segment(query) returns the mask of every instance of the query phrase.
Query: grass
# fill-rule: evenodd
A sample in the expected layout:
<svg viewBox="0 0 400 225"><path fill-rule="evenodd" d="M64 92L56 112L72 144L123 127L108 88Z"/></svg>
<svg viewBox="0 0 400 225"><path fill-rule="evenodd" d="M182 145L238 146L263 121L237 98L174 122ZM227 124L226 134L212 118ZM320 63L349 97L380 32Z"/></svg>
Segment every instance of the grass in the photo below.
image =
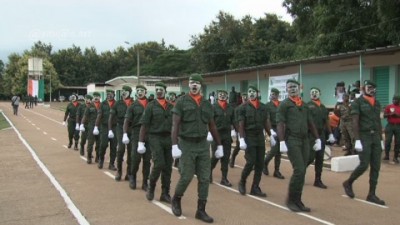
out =
<svg viewBox="0 0 400 225"><path fill-rule="evenodd" d="M6 119L4 117L2 113L0 113L0 130L7 128L11 127L10 126L10 125Z"/></svg>

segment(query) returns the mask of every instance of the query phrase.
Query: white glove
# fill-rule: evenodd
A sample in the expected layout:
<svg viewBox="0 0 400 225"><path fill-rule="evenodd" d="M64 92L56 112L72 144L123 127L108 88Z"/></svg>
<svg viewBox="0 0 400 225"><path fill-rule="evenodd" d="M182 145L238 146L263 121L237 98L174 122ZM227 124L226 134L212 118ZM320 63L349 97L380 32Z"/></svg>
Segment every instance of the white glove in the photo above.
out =
<svg viewBox="0 0 400 225"><path fill-rule="evenodd" d="M336 142L336 140L333 135L332 133L330 134L329 135L328 142L332 143Z"/></svg>
<svg viewBox="0 0 400 225"><path fill-rule="evenodd" d="M384 141L382 139L381 142L381 146L383 151L385 149L384 145Z"/></svg>
<svg viewBox="0 0 400 225"><path fill-rule="evenodd" d="M288 152L288 149L286 144L285 141L280 141L280 151L281 153L285 153Z"/></svg>
<svg viewBox="0 0 400 225"><path fill-rule="evenodd" d="M175 159L180 158L182 154L182 152L179 148L178 145L172 145L172 157Z"/></svg>
<svg viewBox="0 0 400 225"><path fill-rule="evenodd" d="M79 131L79 123L76 123L75 130L78 131Z"/></svg>
<svg viewBox="0 0 400 225"><path fill-rule="evenodd" d="M232 138L236 138L236 132L233 128L231 131L231 136Z"/></svg>
<svg viewBox="0 0 400 225"><path fill-rule="evenodd" d="M276 137L277 135L277 133L272 129L270 129L271 137L272 139L272 137Z"/></svg>
<svg viewBox="0 0 400 225"><path fill-rule="evenodd" d="M273 134L271 132L270 143L271 147L275 146L276 144L275 136L271 135Z"/></svg>
<svg viewBox="0 0 400 225"><path fill-rule="evenodd" d="M313 147L314 150L316 151L320 151L322 148L321 144L321 140L320 139L316 139L315 142L314 146Z"/></svg>
<svg viewBox="0 0 400 225"><path fill-rule="evenodd" d="M210 132L208 132L207 136L207 140L208 142L212 142L213 140L213 138Z"/></svg>
<svg viewBox="0 0 400 225"><path fill-rule="evenodd" d="M215 152L215 157L218 159L222 158L224 156L223 147L222 145L218 145L217 148L217 150Z"/></svg>
<svg viewBox="0 0 400 225"><path fill-rule="evenodd" d="M83 125L82 123L79 127L79 130L83 132L85 131L84 123Z"/></svg>
<svg viewBox="0 0 400 225"><path fill-rule="evenodd" d="M122 142L125 144L129 144L130 141L128 137L127 133L124 133L123 135Z"/></svg>
<svg viewBox="0 0 400 225"><path fill-rule="evenodd" d="M99 131L97 126L95 126L93 130L93 135L99 135Z"/></svg>
<svg viewBox="0 0 400 225"><path fill-rule="evenodd" d="M358 152L362 152L363 150L363 148L360 140L356 140L355 143L355 150Z"/></svg>
<svg viewBox="0 0 400 225"><path fill-rule="evenodd" d="M247 149L247 145L244 139L245 138L241 138L239 139L240 145L240 149L245 150Z"/></svg>
<svg viewBox="0 0 400 225"><path fill-rule="evenodd" d="M62 123L63 126L66 126L66 122L64 120Z"/></svg>
<svg viewBox="0 0 400 225"><path fill-rule="evenodd" d="M113 139L114 138L114 134L112 130L109 130L108 135L108 136L109 139Z"/></svg>
<svg viewBox="0 0 400 225"><path fill-rule="evenodd" d="M140 142L139 140L138 145L137 152L140 154L144 154L146 151L145 143L144 142Z"/></svg>

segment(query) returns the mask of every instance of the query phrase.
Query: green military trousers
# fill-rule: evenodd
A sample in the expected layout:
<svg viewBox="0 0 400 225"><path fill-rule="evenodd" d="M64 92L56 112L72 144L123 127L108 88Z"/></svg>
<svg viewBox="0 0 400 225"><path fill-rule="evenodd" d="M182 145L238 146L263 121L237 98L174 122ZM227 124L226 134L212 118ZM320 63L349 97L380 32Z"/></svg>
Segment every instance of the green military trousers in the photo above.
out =
<svg viewBox="0 0 400 225"><path fill-rule="evenodd" d="M87 131L88 137L87 136L88 141L87 152L88 155L87 156L88 158L92 158L92 154L94 145L95 144L96 159L98 159L99 155L100 141L99 135L93 135L94 124L89 124L88 127Z"/></svg>
<svg viewBox="0 0 400 225"><path fill-rule="evenodd" d="M68 132L69 143L72 144L72 139L74 139L76 144L78 143L79 137L79 131L78 131L75 129L76 125L76 121L75 119L71 119L69 118L67 122L68 122L67 126Z"/></svg>
<svg viewBox="0 0 400 225"><path fill-rule="evenodd" d="M149 181L151 185L155 185L161 174L161 186L163 194L169 194L171 179L173 158L172 157L172 145L170 133L166 136L150 134L149 139L149 143L152 155L153 166L150 174Z"/></svg>
<svg viewBox="0 0 400 225"><path fill-rule="evenodd" d="M289 136L286 140L286 144L288 149L288 156L293 168L293 173L290 180L289 187L289 195L301 195L303 189L305 178L307 164L309 160L310 149L309 144L309 140L306 136L302 138L298 137Z"/></svg>
<svg viewBox="0 0 400 225"><path fill-rule="evenodd" d="M228 170L229 159L231 154L231 150L232 140L230 135L230 131L224 134L221 132L219 132L221 139L221 143L223 147L223 151L224 155L220 160L215 157L215 152L217 148L217 144L214 140L211 145L212 147L211 169L212 171L215 167L219 160L221 161L221 168L222 176L223 178L227 178Z"/></svg>
<svg viewBox="0 0 400 225"><path fill-rule="evenodd" d="M265 141L264 136L262 132L260 132L260 134L252 136L247 135L245 139L246 145L247 143L247 148L245 151L245 155L246 163L242 171L241 177L241 181L245 182L247 178L250 174L253 169L254 169L253 183L251 184L258 186L261 180L262 170L264 165L265 147Z"/></svg>
<svg viewBox="0 0 400 225"><path fill-rule="evenodd" d="M111 139L108 138L108 125L103 124L101 125L100 134L100 150L99 154L100 160L104 160L105 155L107 147L108 147L108 143L110 143L110 164L114 164L116 158L116 154L117 142L116 137L115 137ZM115 133L115 129L114 128L113 133Z"/></svg>
<svg viewBox="0 0 400 225"><path fill-rule="evenodd" d="M117 149L117 169L121 171L119 172L122 172L122 165L125 152L125 149L127 149L127 171L126 169L127 173L125 174L130 175L131 173L131 156L132 142L129 142L127 145L122 142L123 134L123 124L119 123L117 123L116 130L116 135L118 144ZM128 131L128 136L129 138L131 134Z"/></svg>
<svg viewBox="0 0 400 225"><path fill-rule="evenodd" d="M134 128L131 138L132 143L131 156L131 160L132 168L131 173L136 180L136 175L139 168L140 163L143 158L142 166L142 170L143 180L144 184L148 180L150 172L151 163L151 159L152 155L150 146L149 145L148 140L145 141L145 145L146 151L144 154L140 154L137 152L139 137L140 127L136 127L138 128Z"/></svg>

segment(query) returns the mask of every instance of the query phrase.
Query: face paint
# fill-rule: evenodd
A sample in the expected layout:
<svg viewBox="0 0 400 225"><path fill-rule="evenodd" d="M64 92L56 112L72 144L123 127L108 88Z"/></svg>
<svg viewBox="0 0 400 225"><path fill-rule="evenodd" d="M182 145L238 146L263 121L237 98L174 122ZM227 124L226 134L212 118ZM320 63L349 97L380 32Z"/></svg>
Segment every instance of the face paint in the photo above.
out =
<svg viewBox="0 0 400 225"><path fill-rule="evenodd" d="M288 82L290 83L287 83L286 87L287 93L288 93L290 97L295 97L299 95L299 85L296 83Z"/></svg>
<svg viewBox="0 0 400 225"><path fill-rule="evenodd" d="M95 102L99 102L100 100L100 96L94 96L93 101Z"/></svg>
<svg viewBox="0 0 400 225"><path fill-rule="evenodd" d="M313 100L318 100L320 97L320 91L316 89L311 89L310 92L310 98Z"/></svg>
<svg viewBox="0 0 400 225"><path fill-rule="evenodd" d="M114 92L107 92L107 100L113 100L114 98L114 94L115 96Z"/></svg>
<svg viewBox="0 0 400 225"><path fill-rule="evenodd" d="M218 92L218 100L225 101L227 100L227 94L224 92Z"/></svg>
<svg viewBox="0 0 400 225"><path fill-rule="evenodd" d="M86 104L90 104L91 103L91 99L85 98L85 102Z"/></svg>
<svg viewBox="0 0 400 225"><path fill-rule="evenodd" d="M175 95L171 95L170 96L169 95L170 101L174 102L176 100L176 96Z"/></svg>
<svg viewBox="0 0 400 225"><path fill-rule="evenodd" d="M365 94L369 96L375 96L376 92L376 88L374 86L370 85L365 85Z"/></svg>
<svg viewBox="0 0 400 225"><path fill-rule="evenodd" d="M276 92L271 92L270 95L270 99L271 101L275 101L278 100L279 94L274 93Z"/></svg>
<svg viewBox="0 0 400 225"><path fill-rule="evenodd" d="M156 96L157 94L157 99L164 99L165 97L165 95L166 91L164 87L160 86L155 86Z"/></svg>
<svg viewBox="0 0 400 225"><path fill-rule="evenodd" d="M75 95L72 95L71 98L72 103L73 102L77 101L77 99Z"/></svg>
<svg viewBox="0 0 400 225"><path fill-rule="evenodd" d="M142 99L146 96L146 92L147 93L145 89L141 88L137 88L136 90L136 94L137 98Z"/></svg>
<svg viewBox="0 0 400 225"><path fill-rule="evenodd" d="M201 83L199 81L189 80L189 90L191 94L196 95L200 94L201 87Z"/></svg>
<svg viewBox="0 0 400 225"><path fill-rule="evenodd" d="M128 91L123 91L122 94L122 98L124 99L128 99L130 96L130 92Z"/></svg>
<svg viewBox="0 0 400 225"><path fill-rule="evenodd" d="M257 99L258 95L257 96L257 91L251 88L250 89L249 87L248 92L249 99L253 101Z"/></svg>

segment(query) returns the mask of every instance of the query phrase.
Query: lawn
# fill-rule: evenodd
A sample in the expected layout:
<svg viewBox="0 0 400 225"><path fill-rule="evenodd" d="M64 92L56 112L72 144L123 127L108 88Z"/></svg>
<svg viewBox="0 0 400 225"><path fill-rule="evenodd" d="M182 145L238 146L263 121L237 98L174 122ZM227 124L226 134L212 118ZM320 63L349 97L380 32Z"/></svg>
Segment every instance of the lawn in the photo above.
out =
<svg viewBox="0 0 400 225"><path fill-rule="evenodd" d="M10 125L6 119L4 117L2 113L0 113L0 130L10 127Z"/></svg>

